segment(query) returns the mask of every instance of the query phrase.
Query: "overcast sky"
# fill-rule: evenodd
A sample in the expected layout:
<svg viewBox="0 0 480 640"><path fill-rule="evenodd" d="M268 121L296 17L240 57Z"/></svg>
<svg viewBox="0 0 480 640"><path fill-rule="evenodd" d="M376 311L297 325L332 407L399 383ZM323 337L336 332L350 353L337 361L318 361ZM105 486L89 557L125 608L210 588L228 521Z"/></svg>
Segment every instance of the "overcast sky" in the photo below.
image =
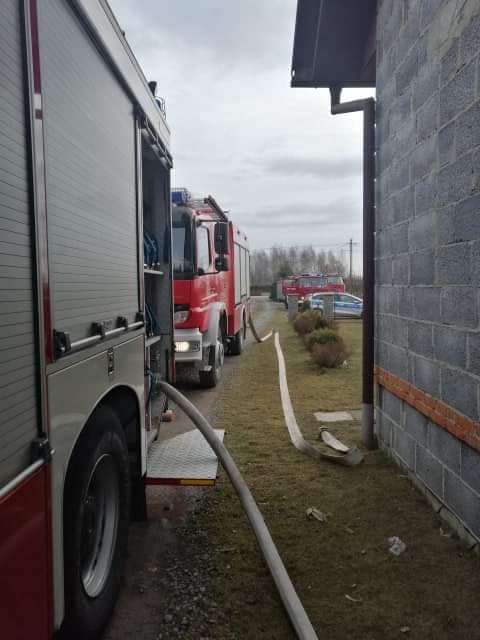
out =
<svg viewBox="0 0 480 640"><path fill-rule="evenodd" d="M212 194L223 207L230 210L231 218L246 230L253 248L267 248L275 244L300 246L308 244L336 250L351 238L361 241L361 153L362 149L361 114L330 117L328 91L290 88L290 72L296 5L296 0L111 0L111 5L148 79L158 81L157 93L165 99L168 123L171 129L174 164L173 185L187 187L198 196ZM356 251L355 268L360 266L360 246ZM344 99L354 95L345 92Z"/></svg>

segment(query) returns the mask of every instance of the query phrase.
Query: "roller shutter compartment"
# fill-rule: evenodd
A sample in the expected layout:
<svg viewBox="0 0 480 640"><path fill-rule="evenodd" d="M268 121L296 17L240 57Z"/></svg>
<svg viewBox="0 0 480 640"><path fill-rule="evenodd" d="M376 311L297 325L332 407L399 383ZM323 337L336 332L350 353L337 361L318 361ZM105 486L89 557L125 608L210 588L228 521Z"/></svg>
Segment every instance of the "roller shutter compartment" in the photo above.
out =
<svg viewBox="0 0 480 640"><path fill-rule="evenodd" d="M11 480L32 462L32 442L37 436L39 414L37 404L36 347L34 319L34 304L32 254L32 239L33 229L29 190L30 186L29 169L27 159L27 111L25 103L25 74L23 56L22 22L19 11L20 3L14 0L8 0L0 3L0 488Z"/></svg>
<svg viewBox="0 0 480 640"><path fill-rule="evenodd" d="M91 335L92 323L103 322L114 324L120 315L133 321L139 308L134 129L134 114L131 102L74 12L64 0L43 0L39 5L40 54L42 75L46 157L46 179L50 280L54 329L69 333L72 342Z"/></svg>

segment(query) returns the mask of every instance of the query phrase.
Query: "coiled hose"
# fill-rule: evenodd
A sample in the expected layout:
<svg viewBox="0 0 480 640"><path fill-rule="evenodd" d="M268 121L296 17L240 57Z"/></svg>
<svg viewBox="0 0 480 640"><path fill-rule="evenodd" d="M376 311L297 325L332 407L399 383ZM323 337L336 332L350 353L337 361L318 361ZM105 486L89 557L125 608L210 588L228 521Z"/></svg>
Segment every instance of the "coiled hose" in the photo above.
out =
<svg viewBox="0 0 480 640"><path fill-rule="evenodd" d="M248 487L226 447L217 437L213 428L207 420L187 398L168 383L162 381L157 384L165 394L189 417L205 438L224 468L238 495L257 539L260 549L268 567L288 616L299 640L319 640L317 635L296 592L258 507Z"/></svg>

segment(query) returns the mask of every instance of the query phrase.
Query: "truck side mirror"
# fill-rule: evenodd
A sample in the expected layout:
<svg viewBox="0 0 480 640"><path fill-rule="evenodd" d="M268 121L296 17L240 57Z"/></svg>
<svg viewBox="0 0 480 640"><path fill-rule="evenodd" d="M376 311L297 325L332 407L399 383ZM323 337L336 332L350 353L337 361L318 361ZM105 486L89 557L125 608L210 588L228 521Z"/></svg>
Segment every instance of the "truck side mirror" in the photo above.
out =
<svg viewBox="0 0 480 640"><path fill-rule="evenodd" d="M228 253L228 222L218 222L215 224L214 237L214 243L215 251L218 255L222 256Z"/></svg>
<svg viewBox="0 0 480 640"><path fill-rule="evenodd" d="M222 255L215 258L215 267L216 271L220 272L229 270L229 261L228 256Z"/></svg>

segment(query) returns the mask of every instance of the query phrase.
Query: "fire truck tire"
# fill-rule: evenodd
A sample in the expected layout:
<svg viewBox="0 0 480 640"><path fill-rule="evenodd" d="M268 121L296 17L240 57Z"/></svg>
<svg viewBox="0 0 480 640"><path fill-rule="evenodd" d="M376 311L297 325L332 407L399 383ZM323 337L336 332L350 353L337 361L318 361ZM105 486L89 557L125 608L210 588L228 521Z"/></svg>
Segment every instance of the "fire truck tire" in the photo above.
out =
<svg viewBox="0 0 480 640"><path fill-rule="evenodd" d="M105 406L98 406L89 424L76 445L67 474L64 498L64 564L66 613L61 637L76 640L97 638L110 617L122 583L127 547L129 519L130 485L129 462L126 438L120 422L115 412Z"/></svg>
<svg viewBox="0 0 480 640"><path fill-rule="evenodd" d="M230 348L230 353L237 356L242 354L244 348L246 336L246 324L244 318L242 322L242 326L240 329L235 335L231 343Z"/></svg>
<svg viewBox="0 0 480 640"><path fill-rule="evenodd" d="M217 331L217 338L216 345L211 345L209 352L209 360L210 369L207 371L199 371L200 384L205 388L212 388L216 387L220 380L224 361L224 345L223 334L220 324Z"/></svg>

